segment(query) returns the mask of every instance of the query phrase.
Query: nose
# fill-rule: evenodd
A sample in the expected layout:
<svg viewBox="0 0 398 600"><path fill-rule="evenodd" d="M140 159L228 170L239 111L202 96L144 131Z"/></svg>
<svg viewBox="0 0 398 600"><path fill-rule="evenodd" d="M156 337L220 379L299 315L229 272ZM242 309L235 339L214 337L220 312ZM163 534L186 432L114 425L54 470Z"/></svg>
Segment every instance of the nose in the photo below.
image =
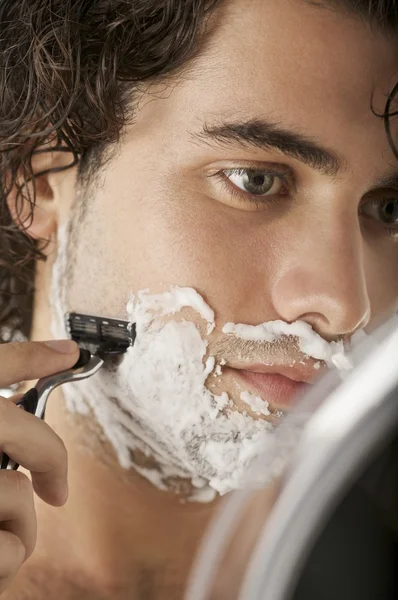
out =
<svg viewBox="0 0 398 600"><path fill-rule="evenodd" d="M289 250L279 264L272 287L272 300L275 310L281 319L290 322L297 320L304 320L312 325L315 330L325 337L333 338L337 335L348 335L367 324L370 316L370 304L365 276L363 242L360 226L357 219L341 219L332 223L308 223L299 228L300 233L289 245Z"/></svg>

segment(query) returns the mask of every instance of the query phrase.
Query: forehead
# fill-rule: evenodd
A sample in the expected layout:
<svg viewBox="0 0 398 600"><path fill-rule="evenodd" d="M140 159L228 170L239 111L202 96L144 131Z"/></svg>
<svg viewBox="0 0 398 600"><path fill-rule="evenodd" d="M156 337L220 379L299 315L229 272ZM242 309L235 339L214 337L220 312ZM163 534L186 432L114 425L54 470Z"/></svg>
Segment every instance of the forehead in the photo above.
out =
<svg viewBox="0 0 398 600"><path fill-rule="evenodd" d="M333 11L312 6L301 0L232 0L222 5L214 15L214 27L209 35L203 52L193 65L189 75L183 78L172 95L180 110L173 115L175 120L183 119L187 129L197 129L200 122L216 121L220 118L269 118L306 135L319 138L341 154L343 150L348 156L365 143L383 152L388 150L382 120L375 117L370 108L372 97L375 109L382 112L389 92L398 77L398 39L373 29L364 21L338 10Z"/></svg>

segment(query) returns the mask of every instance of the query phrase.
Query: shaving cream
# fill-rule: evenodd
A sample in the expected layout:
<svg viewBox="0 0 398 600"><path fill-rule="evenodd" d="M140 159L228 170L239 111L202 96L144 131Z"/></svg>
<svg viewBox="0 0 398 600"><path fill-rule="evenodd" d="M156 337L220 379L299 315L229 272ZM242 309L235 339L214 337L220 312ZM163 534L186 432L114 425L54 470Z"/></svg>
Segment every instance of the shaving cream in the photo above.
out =
<svg viewBox="0 0 398 600"><path fill-rule="evenodd" d="M273 342L282 336L292 336L296 338L300 349L302 353L313 358L324 360L330 366L334 366L342 370L352 368L351 362L345 353L344 345L342 340L329 342L316 333L313 329L310 324L303 321L297 321L290 324L280 320L276 320L254 326L230 323L226 323L223 328L224 333L231 334L242 339L260 342Z"/></svg>
<svg viewBox="0 0 398 600"><path fill-rule="evenodd" d="M256 419L245 412L240 412L226 392L212 393L207 381L212 374L220 377L225 360L221 357L215 358L209 353L207 337L216 326L214 312L193 288L172 287L164 293L152 294L147 289L130 295L126 307L129 322L136 325L136 339L117 367L103 366L96 375L80 382L64 384L63 389L68 411L91 416L101 427L105 437L113 447L119 463L125 469L135 469L160 489L170 489L176 480L188 480L191 487L190 500L211 501L217 493L223 494L249 484L250 465L273 444L275 426L263 418ZM227 323L223 329L224 333L256 341L275 341L280 336L295 335L305 353L316 358L333 362L333 357L340 356L340 362L346 366L343 345L328 344L307 323L297 322L289 325L280 320L255 326ZM64 284L67 261L67 238L65 229L60 232L58 257L53 270L52 302L54 337L66 336L64 314L74 309L69 304ZM258 415L269 415L268 402L246 391L241 394L241 400ZM152 468L139 466L134 459L136 451L151 459ZM188 308L196 314L195 322L181 317L181 311ZM271 476L265 468L260 482L256 473L256 485L265 485ZM205 324L205 329L198 326L198 320Z"/></svg>

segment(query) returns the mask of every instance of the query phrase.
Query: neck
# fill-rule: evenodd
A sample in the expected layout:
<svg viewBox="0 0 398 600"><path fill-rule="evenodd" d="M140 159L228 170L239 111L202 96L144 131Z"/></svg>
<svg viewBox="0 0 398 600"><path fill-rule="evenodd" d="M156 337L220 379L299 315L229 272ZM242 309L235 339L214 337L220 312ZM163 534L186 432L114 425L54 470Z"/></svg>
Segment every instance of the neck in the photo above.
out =
<svg viewBox="0 0 398 600"><path fill-rule="evenodd" d="M164 592L166 587L182 586L186 579L203 532L214 512L215 504L195 504L183 501L177 495L158 490L134 472L123 472L111 455L111 449L103 442L97 443L92 439L84 445L82 424L76 429L64 411L61 394L49 401L49 411L46 420L63 440L68 450L69 466L69 499L63 508L53 508L41 503L37 507L38 519L42 524L42 535L37 548L54 563L54 551L58 555L59 567L72 574L79 572L97 587L110 590L123 588L130 593L145 575ZM87 429L87 439L92 435L92 429Z"/></svg>

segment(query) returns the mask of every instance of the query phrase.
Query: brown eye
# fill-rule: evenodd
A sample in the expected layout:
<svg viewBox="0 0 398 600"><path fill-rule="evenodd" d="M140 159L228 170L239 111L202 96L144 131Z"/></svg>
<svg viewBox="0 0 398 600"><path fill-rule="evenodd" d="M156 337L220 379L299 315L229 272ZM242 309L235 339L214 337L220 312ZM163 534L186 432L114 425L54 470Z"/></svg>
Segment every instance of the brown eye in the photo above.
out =
<svg viewBox="0 0 398 600"><path fill-rule="evenodd" d="M268 172L264 170L242 169L224 170L225 176L229 179L232 184L251 195L258 196L272 195L280 193L284 186L284 182L281 176Z"/></svg>

